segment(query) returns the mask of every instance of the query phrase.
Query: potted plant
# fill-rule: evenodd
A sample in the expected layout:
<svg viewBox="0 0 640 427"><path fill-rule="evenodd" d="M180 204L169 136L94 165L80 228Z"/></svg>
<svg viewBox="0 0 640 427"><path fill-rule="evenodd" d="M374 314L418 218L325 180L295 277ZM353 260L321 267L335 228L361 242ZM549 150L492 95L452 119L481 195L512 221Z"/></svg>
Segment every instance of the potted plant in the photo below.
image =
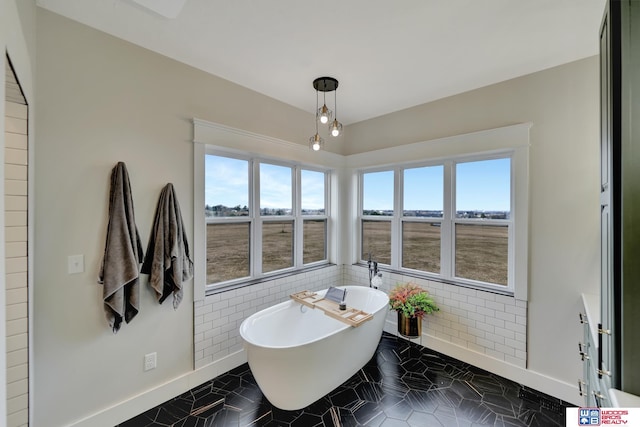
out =
<svg viewBox="0 0 640 427"><path fill-rule="evenodd" d="M414 283L409 282L407 283L398 283L391 291L389 295L389 305L391 310L395 310L398 314L398 331L403 337L414 338L421 336L422 319L424 315L439 311L439 308L427 291Z"/></svg>

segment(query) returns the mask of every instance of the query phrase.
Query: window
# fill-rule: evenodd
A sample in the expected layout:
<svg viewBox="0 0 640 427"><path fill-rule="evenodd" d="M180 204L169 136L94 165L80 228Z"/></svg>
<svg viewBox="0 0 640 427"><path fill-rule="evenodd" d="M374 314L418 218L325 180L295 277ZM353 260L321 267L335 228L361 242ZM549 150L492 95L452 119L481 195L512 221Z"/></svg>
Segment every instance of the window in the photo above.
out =
<svg viewBox="0 0 640 427"><path fill-rule="evenodd" d="M441 235L443 212L443 185L444 169L442 165L403 169L403 196L402 241L402 267L411 269L439 274L440 270Z"/></svg>
<svg viewBox="0 0 640 427"><path fill-rule="evenodd" d="M366 262L370 254L385 269L401 274L512 295L521 301L528 298L529 133L532 123L524 123L346 156L328 155L319 157L304 147L238 129L194 119L194 285L194 298L201 301L208 292L248 284L332 262L343 264Z"/></svg>
<svg viewBox="0 0 640 427"><path fill-rule="evenodd" d="M326 247L327 225L325 201L325 193L326 174L322 172L302 169L301 174L301 212L303 224L303 263L308 264L321 261L327 259Z"/></svg>
<svg viewBox="0 0 640 427"><path fill-rule="evenodd" d="M208 286L224 286L266 276L274 273L298 269L307 265L327 263L327 172L309 169L296 165L272 162L264 159L235 157L212 150L205 155L204 174L206 237L206 276Z"/></svg>
<svg viewBox="0 0 640 427"><path fill-rule="evenodd" d="M293 168L265 163L260 163L260 214L262 221L262 270L264 273L294 267L294 224L292 204L292 178Z"/></svg>
<svg viewBox="0 0 640 427"><path fill-rule="evenodd" d="M205 218L207 222L206 235L207 283L223 282L250 276L250 233L252 221L249 215L249 162L246 160L209 155L205 157Z"/></svg>
<svg viewBox="0 0 640 427"><path fill-rule="evenodd" d="M509 158L496 159L455 163L455 209L456 213L454 223L455 237L454 241L455 253L455 277L508 286L508 257L511 197L511 163Z"/></svg>
<svg viewBox="0 0 640 427"><path fill-rule="evenodd" d="M361 249L361 259L367 260L369 255L374 256L379 263L390 264L391 256L391 221L394 211L394 171L367 172L362 175L362 194Z"/></svg>
<svg viewBox="0 0 640 427"><path fill-rule="evenodd" d="M421 276L438 278L449 282L513 292L513 284L511 279L513 238L512 199L512 152L499 155L454 158L423 165L398 165L388 170L360 173L361 196L360 225L361 261L367 261L369 253L380 263L401 271L409 271Z"/></svg>

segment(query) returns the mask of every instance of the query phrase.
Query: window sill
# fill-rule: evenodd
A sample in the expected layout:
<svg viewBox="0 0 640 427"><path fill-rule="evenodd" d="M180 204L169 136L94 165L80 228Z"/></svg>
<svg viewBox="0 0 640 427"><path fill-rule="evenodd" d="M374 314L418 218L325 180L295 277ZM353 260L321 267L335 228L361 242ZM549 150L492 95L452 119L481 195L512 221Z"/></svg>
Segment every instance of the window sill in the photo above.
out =
<svg viewBox="0 0 640 427"><path fill-rule="evenodd" d="M336 264L326 262L328 263L318 264L294 270L265 276L258 278L248 279L248 280L231 284L218 286L213 285L205 290L205 297L249 286L257 285L263 283L308 272L321 269L335 266Z"/></svg>
<svg viewBox="0 0 640 427"><path fill-rule="evenodd" d="M401 270L393 269L387 266L379 266L379 271L425 280L471 289L512 297L516 296L512 290L504 289L504 290L490 286L474 285L468 283L452 280L444 279L440 277L427 274L421 274L411 270ZM364 262L358 262L352 265L367 268L367 264Z"/></svg>

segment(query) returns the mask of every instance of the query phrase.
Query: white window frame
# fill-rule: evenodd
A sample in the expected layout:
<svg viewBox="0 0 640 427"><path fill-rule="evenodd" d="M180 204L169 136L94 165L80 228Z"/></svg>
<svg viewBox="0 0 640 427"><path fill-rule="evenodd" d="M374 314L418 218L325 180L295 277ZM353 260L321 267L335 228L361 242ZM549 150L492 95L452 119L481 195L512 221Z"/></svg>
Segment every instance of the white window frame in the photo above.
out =
<svg viewBox="0 0 640 427"><path fill-rule="evenodd" d="M359 202L358 206L360 230L359 248L362 248L362 221L389 221L391 225L391 263L386 265L393 270L410 273L415 275L461 285L490 290L511 295L514 293L514 251L515 237L513 232L514 184L513 150L454 157L431 162L397 164L392 167L368 169L359 171ZM510 159L510 211L509 220L456 218L456 183L455 164L462 163L499 159ZM483 282L455 276L455 224L492 225L508 226L508 272L507 285ZM421 218L404 216L404 170L410 168L443 165L443 218ZM440 272L430 272L402 267L402 226L404 222L441 222L440 261ZM364 174L392 170L394 182L394 204L392 216L363 215L364 186ZM367 261L359 258L360 263Z"/></svg>
<svg viewBox="0 0 640 427"><path fill-rule="evenodd" d="M212 155L237 159L248 161L249 199L249 215L245 217L222 217L204 218L204 184L200 195L202 210L203 225L202 231L206 237L206 224L220 224L246 222L250 223L249 276L216 283L208 283L206 276L206 269L203 279L205 283L205 292L236 287L288 273L290 274L306 268L321 266L329 263L328 250L330 236L328 228L330 207L330 187L329 182L330 170L313 166L308 166L295 162L227 150L216 146L206 145L201 151L202 160L202 171L195 174L204 177L204 159L206 155ZM261 215L260 204L260 164L268 164L291 168L292 178L292 215ZM293 266L264 273L262 266L262 231L264 222L293 221L294 238L293 245ZM325 202L324 215L302 215L301 202L301 182L302 170L308 170L324 173L324 198ZM327 225L325 229L325 242L324 259L310 263L304 264L303 255L303 220L324 220ZM203 244L198 245L206 254L206 238L203 238ZM193 207L198 208L198 197ZM206 266L206 255L202 260Z"/></svg>
<svg viewBox="0 0 640 427"><path fill-rule="evenodd" d="M442 254L446 252L443 241L442 235L447 226L445 223L446 216L449 211L447 202L448 198L446 191L448 179L447 167L444 161L431 161L430 162L410 163L398 168L395 180L397 184L394 188L397 188L397 202L400 207L398 224L397 228L398 244L398 250L397 265L404 271L412 272L418 275L422 275L441 276L438 273L402 267L403 253L402 231L404 222L429 223L440 223L441 234L440 265L440 271L443 271L443 266L447 266L448 259L444 261ZM443 213L442 217L409 217L404 215L404 170L425 167L432 167L434 166L443 166Z"/></svg>
<svg viewBox="0 0 640 427"><path fill-rule="evenodd" d="M448 224L447 231L450 237L448 243L450 247L448 269L446 273L446 279L462 284L492 290L503 291L513 295L515 286L513 273L515 269L514 256L515 240L514 227L515 191L514 187L515 177L514 162L513 158L515 153L512 149L503 153L484 155L466 156L448 161L445 167L445 174L448 166L451 183L448 189L445 183L445 191L450 190L448 202L445 194L446 206L451 206L447 219ZM488 219L466 218L457 218L456 193L456 179L455 168L456 164L462 163L501 159L510 159L510 210L508 219ZM507 285L491 284L461 277L455 275L456 242L455 229L457 224L504 226L508 226Z"/></svg>
<svg viewBox="0 0 640 427"><path fill-rule="evenodd" d="M248 199L249 215L242 217L222 217L204 218L205 222L204 231L206 237L207 229L207 224L221 224L244 223L249 223L250 236L249 249L249 275L221 283L239 283L251 279L256 271L253 262L254 255L252 249L251 239L252 239L255 221L255 216L253 200L254 196L254 189L251 183L254 179L255 170L252 166L252 160L250 156L239 154L231 154L218 151L214 149L207 148L204 155L213 155L247 161L248 165L247 169L248 189ZM206 238L205 239L205 252L206 250ZM201 193L204 195L204 191Z"/></svg>
<svg viewBox="0 0 640 427"><path fill-rule="evenodd" d="M301 174L295 165L280 161L274 161L255 156L252 160L254 180L252 184L254 189L252 203L255 207L256 228L253 230L250 239L256 243L252 246L251 256L255 269L252 278L260 278L281 273L292 271L299 267L297 253L298 242L297 213L297 206L300 200L298 191L297 190L300 186L297 177ZM291 215L262 215L260 203L261 187L261 179L260 168L261 164L266 164L284 167L291 168ZM263 247L263 224L272 222L292 222L293 226L294 238L292 254L293 257L291 266L282 269L264 272L262 263ZM215 285L207 283L208 288Z"/></svg>
<svg viewBox="0 0 640 427"><path fill-rule="evenodd" d="M360 256L362 252L363 238L362 232L363 228L363 221L370 221L389 222L391 229L391 255L392 265L394 265L393 259L394 255L394 238L396 238L396 233L394 233L394 227L395 223L394 219L397 215L397 190L396 186L397 180L397 172L394 168L390 168L373 168L358 172L358 193L357 191L358 197L357 210L359 219L357 223L357 231L358 241L357 245L358 251L358 259L362 262L368 261L360 259ZM364 205L363 207L364 195L364 174L367 173L386 172L384 171L390 171L394 172L394 202L393 200L394 211L393 215L389 216L375 215L363 215ZM371 256L375 258L376 254L371 254Z"/></svg>
<svg viewBox="0 0 640 427"><path fill-rule="evenodd" d="M326 151L317 152L310 150L308 146L201 119L193 118L193 157L194 161L193 214L194 301L203 301L206 295L229 290L238 287L251 285L282 276L296 274L307 269L321 268L341 263L343 241L337 238L340 233L345 234L344 225L336 219L343 216L339 198L343 197L339 189L339 182L345 173L341 167L344 163L344 156ZM205 189L205 154L208 147L233 156L241 156L258 157L266 161L284 162L325 173L325 195L326 235L325 248L327 261L304 265L301 269L286 273L275 274L265 279L253 279L231 286L208 288L206 282L206 233L204 187Z"/></svg>
<svg viewBox="0 0 640 427"><path fill-rule="evenodd" d="M363 180L362 173L394 170L394 214L391 218L392 224L391 264L382 266L389 271L409 276L421 277L446 283L479 289L512 296L520 300L528 300L528 163L530 122L506 127L380 150L376 152L350 156L349 163L354 165L352 172L355 177L357 200L353 207L353 216L358 225L354 233L355 242L352 248L355 263L363 265L366 260L361 259L362 237L362 220L382 218L362 215ZM453 238L455 183L452 171L454 162L478 161L506 157L511 157L511 205L510 218L503 224L509 224L508 271L507 286L457 278L453 276L454 245ZM445 164L444 184L445 188L442 225L441 256L441 274L434 274L401 267L401 230L403 218L402 171L406 168ZM411 220L431 222L437 219L416 219L410 216ZM490 220L487 225L498 224L499 220ZM416 158L424 159L417 162Z"/></svg>
<svg viewBox="0 0 640 427"><path fill-rule="evenodd" d="M330 171L308 166L303 166L298 169L296 179L297 184L296 189L297 199L299 202L294 208L299 219L296 223L296 247L298 251L296 259L300 261L299 268L313 267L319 265L325 264L329 262L329 226L330 220L329 216L330 194ZM325 201L324 214L312 214L302 215L302 170L324 173L324 199ZM324 259L304 264L304 220L324 220L325 226Z"/></svg>

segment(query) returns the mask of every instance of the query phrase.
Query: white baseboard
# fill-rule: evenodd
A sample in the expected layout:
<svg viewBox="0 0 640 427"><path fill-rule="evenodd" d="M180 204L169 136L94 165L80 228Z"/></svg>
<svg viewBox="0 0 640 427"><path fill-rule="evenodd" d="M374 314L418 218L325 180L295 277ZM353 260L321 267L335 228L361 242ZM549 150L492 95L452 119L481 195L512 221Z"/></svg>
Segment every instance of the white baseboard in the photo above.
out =
<svg viewBox="0 0 640 427"><path fill-rule="evenodd" d="M248 357L243 349L217 361L173 379L165 383L122 401L71 424L70 427L112 427L136 416L199 385L235 368L246 362Z"/></svg>
<svg viewBox="0 0 640 427"><path fill-rule="evenodd" d="M73 423L69 427L111 427L132 418L217 376L231 370L247 361L247 356L243 349L224 358L196 370L192 371L149 390L129 398ZM493 373L578 406L582 404L579 400L576 386L549 377L531 370L525 369L448 342L434 336L423 334L422 338L428 342L426 347ZM397 324L387 320L384 330L392 334L397 332Z"/></svg>
<svg viewBox="0 0 640 427"><path fill-rule="evenodd" d="M523 385L578 406L584 405L580 400L576 386L566 383L531 370L522 368L457 345L434 336L423 333L421 338L429 344L423 346L470 364ZM384 330L395 335L397 331L397 324L387 319ZM419 344L418 340L410 340Z"/></svg>

